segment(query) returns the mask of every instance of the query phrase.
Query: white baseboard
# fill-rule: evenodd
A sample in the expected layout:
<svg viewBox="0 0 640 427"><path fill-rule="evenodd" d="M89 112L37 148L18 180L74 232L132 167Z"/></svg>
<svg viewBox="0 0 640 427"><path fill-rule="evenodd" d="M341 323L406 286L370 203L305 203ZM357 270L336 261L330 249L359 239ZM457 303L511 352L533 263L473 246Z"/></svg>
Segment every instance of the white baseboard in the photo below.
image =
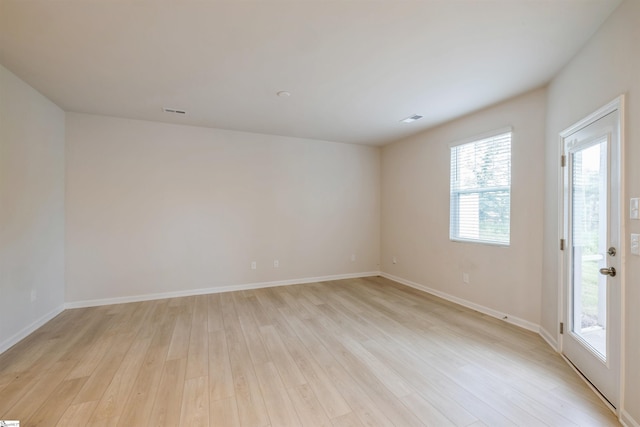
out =
<svg viewBox="0 0 640 427"><path fill-rule="evenodd" d="M62 312L64 309L64 305L62 305L57 307L53 310L47 313L36 320L12 336L5 340L0 343L0 354L4 353L7 350L29 335Z"/></svg>
<svg viewBox="0 0 640 427"><path fill-rule="evenodd" d="M631 416L625 409L621 409L620 419L620 421L624 427L640 427L640 423L639 423L634 419Z"/></svg>
<svg viewBox="0 0 640 427"><path fill-rule="evenodd" d="M545 329L541 327L539 333L540 335L549 345L551 347L557 352L561 351L560 350L557 340Z"/></svg>
<svg viewBox="0 0 640 427"><path fill-rule="evenodd" d="M292 285L335 280L376 276L381 275L378 270L373 272L366 272L335 275L294 279L290 279L281 281L261 282L207 288L140 295L70 302L65 303L64 308L67 309L88 307L135 302L171 298L226 292Z"/></svg>
<svg viewBox="0 0 640 427"><path fill-rule="evenodd" d="M540 326L536 324L509 314L501 312L495 310L454 296L428 287L424 285L414 282L383 272L379 274L384 277L416 289L420 290L479 312L499 319L511 324L518 326L533 332L540 333Z"/></svg>

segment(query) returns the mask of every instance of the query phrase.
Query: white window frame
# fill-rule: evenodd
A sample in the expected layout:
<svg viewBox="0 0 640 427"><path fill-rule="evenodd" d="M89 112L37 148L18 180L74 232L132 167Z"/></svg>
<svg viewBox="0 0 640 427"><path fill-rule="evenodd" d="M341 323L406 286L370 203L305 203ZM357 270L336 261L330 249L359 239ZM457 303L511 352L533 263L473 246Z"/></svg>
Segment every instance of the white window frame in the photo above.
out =
<svg viewBox="0 0 640 427"><path fill-rule="evenodd" d="M450 184L450 196L449 235L450 241L457 242L471 243L507 247L511 245L511 170L512 160L510 156L509 179L509 186L481 187L454 190L453 173L451 169L453 166L452 157L454 153L454 148L469 144L475 143L509 133L510 135L510 150L511 156L513 151L513 127L505 127L449 144ZM460 194L476 194L499 191L505 191L506 189L509 193L509 232L507 242L502 241L459 237L458 233L459 229L459 216L454 215L454 212L458 212L458 208L454 205L458 202Z"/></svg>

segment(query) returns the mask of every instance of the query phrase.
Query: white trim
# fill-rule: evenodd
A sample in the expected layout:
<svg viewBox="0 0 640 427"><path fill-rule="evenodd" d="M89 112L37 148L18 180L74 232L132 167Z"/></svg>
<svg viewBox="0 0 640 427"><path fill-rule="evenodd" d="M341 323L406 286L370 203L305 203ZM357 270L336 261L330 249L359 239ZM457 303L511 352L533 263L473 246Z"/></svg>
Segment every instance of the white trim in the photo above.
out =
<svg viewBox="0 0 640 427"><path fill-rule="evenodd" d="M619 420L623 426L628 427L640 427L640 423L639 423L634 419L631 416L626 410L622 409L621 411Z"/></svg>
<svg viewBox="0 0 640 427"><path fill-rule="evenodd" d="M568 169L568 165L561 166L561 157L566 155L564 144L564 138L559 135L558 140L556 158L558 167L557 182L558 221L557 226L557 237L555 241L554 246L559 244L562 238L566 244L568 241L568 237L565 233L566 212L565 205L566 205L564 184L566 180L566 175ZM565 299L564 297L565 293L564 289L565 283L565 253L568 249L565 244L563 249L557 251L557 296L557 313L556 326L562 321L566 326L568 324L565 318ZM562 353L564 346L563 334L557 334L557 352Z"/></svg>
<svg viewBox="0 0 640 427"><path fill-rule="evenodd" d="M381 276L416 289L420 290L479 312L504 321L511 324L515 325L533 332L540 333L540 326L532 322L483 306L428 287L424 285L408 280L384 272L380 272Z"/></svg>
<svg viewBox="0 0 640 427"><path fill-rule="evenodd" d="M505 243L485 240L477 239L469 239L454 237L449 237L449 240L454 243L469 243L489 246L496 247L508 248L511 246L510 243Z"/></svg>
<svg viewBox="0 0 640 427"><path fill-rule="evenodd" d="M563 130L559 135L561 155L568 155L565 151L565 139L570 136L611 113L618 111L619 119L617 156L615 160L618 165L617 175L612 178L612 186L616 187L619 195L617 220L618 224L618 250L620 275L619 279L620 295L619 344L619 354L617 378L618 408L613 410L620 419L624 410L625 386L625 313L626 271L625 208L624 164L625 140L625 94L621 94L605 105L571 126ZM560 321L568 325L569 302L565 297L568 291L568 283L565 251L559 251L558 308ZM569 164L562 168L559 177L559 212L561 220L558 225L560 238L568 239L567 233L568 215L566 208L567 204L565 186L568 181L568 173ZM560 334L558 350L564 359L564 338ZM568 363L578 372L576 368L567 359ZM600 392L588 384L601 396Z"/></svg>
<svg viewBox="0 0 640 427"><path fill-rule="evenodd" d="M541 326L539 332L540 336L547 342L547 344L557 352L559 352L560 351L557 339L550 333L547 330Z"/></svg>
<svg viewBox="0 0 640 427"><path fill-rule="evenodd" d="M64 305L60 305L51 311L42 316L12 336L0 343L0 354L4 353L7 350L29 335L52 319L61 313L65 309Z"/></svg>
<svg viewBox="0 0 640 427"><path fill-rule="evenodd" d="M489 131L459 140L452 142L448 144L449 148L450 148L470 143L508 133L513 133L513 126L507 126L505 127Z"/></svg>
<svg viewBox="0 0 640 427"><path fill-rule="evenodd" d="M576 123L560 132L560 137L565 138L587 126L614 111L619 110L622 112L621 107L624 103L624 94L617 97L607 104Z"/></svg>
<svg viewBox="0 0 640 427"><path fill-rule="evenodd" d="M158 293L129 296L89 300L69 302L65 303L64 308L67 309L88 307L135 302L199 295L217 293L245 290L310 283L346 279L376 276L380 275L379 271L354 273L296 279L292 279L280 281L260 282L232 285L217 287Z"/></svg>
<svg viewBox="0 0 640 427"><path fill-rule="evenodd" d="M619 245L621 250L620 253L620 265L621 269L620 286L620 350L619 373L619 395L618 416L621 421L623 417L623 413L629 415L624 409L626 382L626 359L625 355L626 349L626 341L625 337L626 331L626 268L626 213L625 209L626 191L625 169L626 135L626 96L623 94L617 98L619 114L619 148L618 152L619 160L618 181L620 196L619 228L620 238ZM630 417L628 418L638 427L637 422Z"/></svg>

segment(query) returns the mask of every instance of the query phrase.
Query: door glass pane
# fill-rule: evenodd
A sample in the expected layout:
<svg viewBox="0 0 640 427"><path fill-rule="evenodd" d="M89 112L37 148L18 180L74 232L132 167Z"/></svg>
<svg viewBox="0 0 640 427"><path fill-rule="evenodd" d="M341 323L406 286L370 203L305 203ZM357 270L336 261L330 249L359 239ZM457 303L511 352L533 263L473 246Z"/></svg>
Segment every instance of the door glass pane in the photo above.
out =
<svg viewBox="0 0 640 427"><path fill-rule="evenodd" d="M573 247L572 307L573 313L572 331L580 337L590 347L606 359L606 276L599 273L600 268L606 267L607 217L607 141L605 139L597 143L575 151L572 155L572 199L572 233L571 240Z"/></svg>

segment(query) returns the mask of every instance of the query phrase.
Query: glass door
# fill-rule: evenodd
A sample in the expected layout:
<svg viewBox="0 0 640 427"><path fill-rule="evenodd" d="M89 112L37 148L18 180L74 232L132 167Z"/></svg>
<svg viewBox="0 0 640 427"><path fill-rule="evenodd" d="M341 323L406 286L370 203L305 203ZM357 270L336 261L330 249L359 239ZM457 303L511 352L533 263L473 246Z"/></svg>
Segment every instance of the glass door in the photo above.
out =
<svg viewBox="0 0 640 427"><path fill-rule="evenodd" d="M562 341L562 352L614 407L618 406L619 392L621 303L620 282L620 151L621 143L619 137L620 121L619 104L614 104L608 109L589 117L562 134L565 154L564 171L565 204L564 234L566 238L564 289L565 300L564 321L566 326Z"/></svg>
<svg viewBox="0 0 640 427"><path fill-rule="evenodd" d="M572 214L570 236L573 273L571 279L571 331L598 356L605 360L607 355L607 277L599 273L600 269L605 268L608 261L606 257L607 247L607 163L608 139L604 137L589 144L583 144L570 153L571 159L570 181L572 185L570 210Z"/></svg>

